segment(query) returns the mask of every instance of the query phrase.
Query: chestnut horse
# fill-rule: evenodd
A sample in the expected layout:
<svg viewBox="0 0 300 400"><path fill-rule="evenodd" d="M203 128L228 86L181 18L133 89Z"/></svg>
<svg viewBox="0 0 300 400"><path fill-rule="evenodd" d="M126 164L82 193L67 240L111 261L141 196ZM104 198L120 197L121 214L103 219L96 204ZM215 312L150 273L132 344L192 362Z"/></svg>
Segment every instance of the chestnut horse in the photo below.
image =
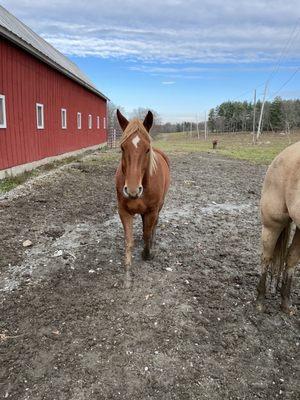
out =
<svg viewBox="0 0 300 400"><path fill-rule="evenodd" d="M281 309L288 314L294 313L290 305L290 293L295 267L300 258L300 175L299 171L300 165L300 141L288 147L279 154L274 160L269 167L264 181L260 206L262 223L262 271L260 280L258 285L257 308L262 311L264 308L264 301L266 290L266 284L268 269L271 275L271 284L274 277L278 287L282 277L281 290ZM297 226L291 244L288 249L291 224L293 222Z"/></svg>
<svg viewBox="0 0 300 400"><path fill-rule="evenodd" d="M142 254L143 259L147 260L151 258L151 249L160 211L163 206L166 194L168 190L170 179L169 162L167 157L163 152L152 147L151 140L149 133L153 123L153 114L149 111L142 123L138 118L129 122L117 109L117 117L123 132L120 145L122 152L122 157L116 173L116 187L118 203L118 211L124 228L126 253L125 254L125 266L128 286L130 282L130 269L132 256L133 238L133 218L135 214L141 214L143 225L143 230L144 248Z"/></svg>

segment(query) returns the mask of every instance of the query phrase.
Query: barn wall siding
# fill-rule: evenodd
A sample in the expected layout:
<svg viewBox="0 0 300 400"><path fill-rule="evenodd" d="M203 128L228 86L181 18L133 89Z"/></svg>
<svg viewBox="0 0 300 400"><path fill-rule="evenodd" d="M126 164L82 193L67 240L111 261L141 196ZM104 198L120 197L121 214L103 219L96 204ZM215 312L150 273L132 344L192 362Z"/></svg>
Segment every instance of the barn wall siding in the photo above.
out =
<svg viewBox="0 0 300 400"><path fill-rule="evenodd" d="M54 156L97 145L106 142L106 131L103 126L103 117L106 117L106 101L60 73L9 42L0 38L0 94L6 95L6 108L7 128L0 128L0 170ZM37 129L36 116L36 103L44 104L44 129ZM63 129L61 125L61 108L65 108L67 112L67 129ZM82 113L82 129L77 130L77 111ZM93 116L93 124L92 129L88 129L88 114ZM98 114L100 118L100 129L97 129L96 120Z"/></svg>

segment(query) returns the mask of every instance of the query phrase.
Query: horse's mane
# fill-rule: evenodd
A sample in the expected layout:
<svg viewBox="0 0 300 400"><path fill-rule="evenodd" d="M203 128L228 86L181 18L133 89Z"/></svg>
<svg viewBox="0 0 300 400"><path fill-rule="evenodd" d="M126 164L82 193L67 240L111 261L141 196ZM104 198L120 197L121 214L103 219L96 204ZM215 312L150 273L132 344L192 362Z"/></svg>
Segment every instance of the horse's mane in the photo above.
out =
<svg viewBox="0 0 300 400"><path fill-rule="evenodd" d="M149 171L150 175L151 175L156 172L157 168L157 158L154 150L152 146L152 140L149 134L141 121L137 119L132 119L129 123L123 133L120 144L121 145L130 137L134 134L138 133L142 135L142 136L146 141L150 143L150 154Z"/></svg>

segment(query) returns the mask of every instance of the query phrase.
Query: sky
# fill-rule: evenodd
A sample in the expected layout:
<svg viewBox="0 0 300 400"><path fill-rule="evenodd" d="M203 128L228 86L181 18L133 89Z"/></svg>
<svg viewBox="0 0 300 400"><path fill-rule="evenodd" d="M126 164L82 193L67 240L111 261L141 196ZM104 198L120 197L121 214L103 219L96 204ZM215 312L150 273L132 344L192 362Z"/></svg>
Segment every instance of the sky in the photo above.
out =
<svg viewBox="0 0 300 400"><path fill-rule="evenodd" d="M87 1L67 0L0 0L3 6L77 64L93 82L113 103L124 108L127 115L139 107L151 108L158 112L164 122L178 122L186 120L202 120L209 109L227 100L252 100L255 87L258 98L262 98L265 82L269 81L267 98L272 99L276 95L286 98L300 98L300 0L199 0L91 0Z"/></svg>

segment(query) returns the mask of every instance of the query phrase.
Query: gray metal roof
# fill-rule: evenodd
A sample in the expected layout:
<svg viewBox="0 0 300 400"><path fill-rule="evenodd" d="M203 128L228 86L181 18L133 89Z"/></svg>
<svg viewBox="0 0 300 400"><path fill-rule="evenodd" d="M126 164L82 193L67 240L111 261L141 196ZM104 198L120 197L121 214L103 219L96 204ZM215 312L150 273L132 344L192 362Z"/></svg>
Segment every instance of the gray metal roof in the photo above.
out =
<svg viewBox="0 0 300 400"><path fill-rule="evenodd" d="M27 26L10 13L2 6L0 4L0 34L32 54L74 80L101 97L107 100L107 97L101 93L74 63L34 32Z"/></svg>

